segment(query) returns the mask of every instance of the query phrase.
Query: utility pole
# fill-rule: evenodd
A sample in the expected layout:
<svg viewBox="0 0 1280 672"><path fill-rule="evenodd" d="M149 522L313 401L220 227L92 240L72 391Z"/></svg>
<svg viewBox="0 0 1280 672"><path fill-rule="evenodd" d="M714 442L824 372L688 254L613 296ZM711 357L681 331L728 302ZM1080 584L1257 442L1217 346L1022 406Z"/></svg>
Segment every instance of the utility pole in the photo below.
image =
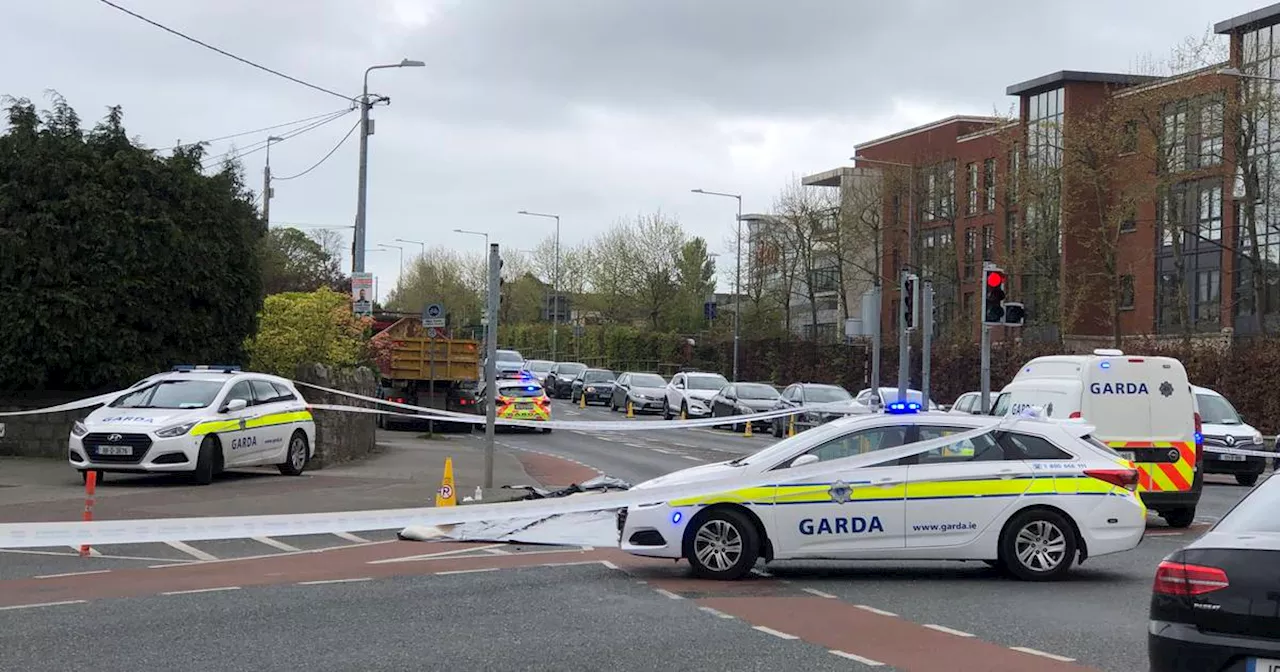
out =
<svg viewBox="0 0 1280 672"><path fill-rule="evenodd" d="M270 201L273 195L273 190L271 186L270 155L270 147L272 143L282 141L282 138L275 136L269 136L266 141L263 192L262 190L263 202L263 219L269 228L270 224Z"/></svg>
<svg viewBox="0 0 1280 672"><path fill-rule="evenodd" d="M899 373L897 402L906 402L907 394L909 378L909 361L910 331L915 325L916 320L909 320L908 315L913 315L918 308L914 294L919 280L905 267L901 273L899 311Z"/></svg>
<svg viewBox="0 0 1280 672"><path fill-rule="evenodd" d="M484 488L489 489L493 488L496 405L496 360L498 321L499 287L501 263L499 245L495 243L489 245L487 296L488 324L485 347L485 384L486 420L484 456Z"/></svg>
<svg viewBox="0 0 1280 672"><path fill-rule="evenodd" d="M881 281L877 274L872 291L873 314L875 318L871 321L872 335L872 362L870 386L872 393L872 399L876 406L882 406L880 398L880 379L881 335L881 306L882 292Z"/></svg>
<svg viewBox="0 0 1280 672"><path fill-rule="evenodd" d="M933 301L933 286L931 281L924 280L921 297L922 351L922 374L921 389L922 395L921 410L927 412L929 408L930 394L930 373L932 332L934 328Z"/></svg>
<svg viewBox="0 0 1280 672"><path fill-rule="evenodd" d="M560 287L560 216L556 214L539 213L522 210L516 214L528 216L547 218L555 220L554 259L553 284L553 307L551 311L552 326L551 337L551 361L557 361L558 350L557 343L557 337L561 304Z"/></svg>
<svg viewBox="0 0 1280 672"><path fill-rule="evenodd" d="M736 383L739 379L739 363L741 312L741 283L742 249L742 195L710 191L702 189L692 189L692 193L733 198L737 200L737 226L736 233L737 259L735 271L734 299L734 330L732 364L732 381Z"/></svg>

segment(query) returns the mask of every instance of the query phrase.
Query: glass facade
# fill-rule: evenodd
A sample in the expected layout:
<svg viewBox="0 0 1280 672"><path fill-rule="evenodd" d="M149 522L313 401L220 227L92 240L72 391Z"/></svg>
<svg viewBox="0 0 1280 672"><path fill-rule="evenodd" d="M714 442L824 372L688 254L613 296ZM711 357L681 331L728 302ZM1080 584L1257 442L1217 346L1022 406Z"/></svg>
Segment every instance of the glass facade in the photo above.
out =
<svg viewBox="0 0 1280 672"><path fill-rule="evenodd" d="M1240 79L1241 96L1240 134L1246 155L1239 162L1234 196L1238 204L1235 217L1237 249L1234 300L1237 332L1257 332L1262 326L1259 319L1265 319L1266 330L1274 332L1280 325L1280 249L1280 129L1276 128L1278 111L1276 101L1280 99L1280 83L1254 79ZM1267 77L1280 77L1280 26L1270 26L1242 34L1241 69L1243 73Z"/></svg>
<svg viewBox="0 0 1280 672"><path fill-rule="evenodd" d="M1030 316L1056 316L1059 306L1063 244L1061 220L1061 178L1065 105L1065 89L1059 88L1026 97L1027 116L1026 165L1020 176L1022 215L1019 229L1010 236L1010 243L1019 246L1012 249L1014 258L1020 258L1021 289Z"/></svg>
<svg viewBox="0 0 1280 672"><path fill-rule="evenodd" d="M1216 177L1180 182L1167 190L1161 199L1158 218L1159 244L1156 257L1157 271L1157 332L1174 333L1185 331L1211 331L1220 328L1221 285L1223 216L1223 179Z"/></svg>

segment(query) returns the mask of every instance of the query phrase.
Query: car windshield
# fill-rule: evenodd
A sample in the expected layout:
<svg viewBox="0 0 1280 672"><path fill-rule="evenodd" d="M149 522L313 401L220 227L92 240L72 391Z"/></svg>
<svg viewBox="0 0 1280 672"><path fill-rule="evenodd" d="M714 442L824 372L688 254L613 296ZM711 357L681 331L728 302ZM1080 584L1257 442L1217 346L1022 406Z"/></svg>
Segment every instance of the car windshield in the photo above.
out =
<svg viewBox="0 0 1280 672"><path fill-rule="evenodd" d="M738 397L742 399L763 400L767 400L776 399L779 395L776 389L770 386L762 384L738 384L737 389Z"/></svg>
<svg viewBox="0 0 1280 672"><path fill-rule="evenodd" d="M1222 532L1238 534L1280 534L1280 517L1275 516L1275 512L1280 505L1280 480L1273 477L1264 482L1249 493L1212 528L1212 532Z"/></svg>
<svg viewBox="0 0 1280 672"><path fill-rule="evenodd" d="M690 389L703 390L719 390L729 383L723 376L717 375L702 375L700 376L689 376L687 386Z"/></svg>
<svg viewBox="0 0 1280 672"><path fill-rule="evenodd" d="M664 387L666 383L663 378L655 374L634 374L631 378L631 384L633 387L648 388L655 388Z"/></svg>
<svg viewBox="0 0 1280 672"><path fill-rule="evenodd" d="M586 366L584 364L572 363L563 363L558 365L557 370L558 374L566 374L570 376L574 376L586 370Z"/></svg>
<svg viewBox="0 0 1280 672"><path fill-rule="evenodd" d="M195 409L209 406L224 386L224 381L216 380L166 380L146 387L118 398L109 405L114 408L153 409Z"/></svg>
<svg viewBox="0 0 1280 672"><path fill-rule="evenodd" d="M515 398L534 398L541 397L544 393L542 387L537 385L507 385L498 387L498 393L500 397Z"/></svg>
<svg viewBox="0 0 1280 672"><path fill-rule="evenodd" d="M532 360L526 363L528 369L533 372L542 373L549 372L553 366L553 362L542 360Z"/></svg>
<svg viewBox="0 0 1280 672"><path fill-rule="evenodd" d="M1237 425L1242 424L1238 414L1231 404L1223 397L1215 395L1196 394L1201 419L1204 424Z"/></svg>
<svg viewBox="0 0 1280 672"><path fill-rule="evenodd" d="M588 370L583 376L583 382L594 382L611 381L616 379L616 375L612 371L598 370Z"/></svg>
<svg viewBox="0 0 1280 672"><path fill-rule="evenodd" d="M518 362L522 363L524 360L523 356L518 351L504 350L497 350L496 357L497 361L506 362Z"/></svg>
<svg viewBox="0 0 1280 672"><path fill-rule="evenodd" d="M810 386L805 391L805 402L823 403L849 400L853 398L847 391L839 387L819 386Z"/></svg>

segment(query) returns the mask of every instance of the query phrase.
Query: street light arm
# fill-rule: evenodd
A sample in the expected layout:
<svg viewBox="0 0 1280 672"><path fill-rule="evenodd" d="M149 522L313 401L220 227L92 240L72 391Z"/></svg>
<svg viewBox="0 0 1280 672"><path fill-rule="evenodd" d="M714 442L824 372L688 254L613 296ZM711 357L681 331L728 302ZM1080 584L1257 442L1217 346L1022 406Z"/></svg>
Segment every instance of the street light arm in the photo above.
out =
<svg viewBox="0 0 1280 672"><path fill-rule="evenodd" d="M724 197L735 198L741 201L742 197L741 195L722 192L711 191L700 189L694 189L690 192L707 195L721 196Z"/></svg>

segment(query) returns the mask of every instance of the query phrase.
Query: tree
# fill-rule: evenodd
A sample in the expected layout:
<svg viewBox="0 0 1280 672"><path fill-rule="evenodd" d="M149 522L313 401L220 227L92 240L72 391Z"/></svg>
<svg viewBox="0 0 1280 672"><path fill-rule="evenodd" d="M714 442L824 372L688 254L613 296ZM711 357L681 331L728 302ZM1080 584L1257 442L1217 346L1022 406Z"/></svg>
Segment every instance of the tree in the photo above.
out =
<svg viewBox="0 0 1280 672"><path fill-rule="evenodd" d="M591 308L600 312L603 320L616 323L626 321L635 315L636 293L643 274L638 258L638 234L634 224L625 220L620 220L604 233L597 236L590 244L589 264L586 270L586 278L592 290Z"/></svg>
<svg viewBox="0 0 1280 672"><path fill-rule="evenodd" d="M696 331L700 325L704 324L703 304L711 296L715 289L714 277L716 270L715 262L709 255L705 239L694 237L681 246L675 264L675 273L679 299L677 305L679 314L674 326L681 331L690 332Z"/></svg>
<svg viewBox="0 0 1280 672"><path fill-rule="evenodd" d="M294 292L270 295L265 299L257 333L246 341L245 346L252 369L285 377L292 377L300 364L318 363L336 367L350 367L362 363L368 356L364 334L370 323L353 315L349 296L322 288L310 293Z"/></svg>
<svg viewBox="0 0 1280 672"><path fill-rule="evenodd" d="M269 231L262 246L263 286L265 295L287 292L310 292L322 287L338 290L344 279L339 258L325 245L332 245L331 239L322 232L317 235L310 235L296 228L276 228Z"/></svg>
<svg viewBox="0 0 1280 672"><path fill-rule="evenodd" d="M653 329L660 329L677 293L674 275L675 263L684 240L684 232L677 221L658 212L637 217L635 225L636 233L636 261L641 271L635 291L638 305Z"/></svg>
<svg viewBox="0 0 1280 672"><path fill-rule="evenodd" d="M41 115L27 99L6 99L8 128L0 138L0 286L6 287L0 305L11 318L0 324L0 388L83 390L119 385L178 363L242 361L245 338L254 333L263 291L258 249L266 231L237 165L228 162L212 175L202 174L203 147L181 147L165 158L141 147L127 136L120 107L110 108L105 119L86 134L68 103L53 93L51 109Z"/></svg>
<svg viewBox="0 0 1280 672"><path fill-rule="evenodd" d="M469 255L447 248L435 247L428 249L425 254L414 258L406 270L399 287L388 294L387 305L393 309L404 312L419 312L429 303L440 303L444 305L452 325L479 324L483 302L484 277L481 273L481 264L475 254Z"/></svg>

